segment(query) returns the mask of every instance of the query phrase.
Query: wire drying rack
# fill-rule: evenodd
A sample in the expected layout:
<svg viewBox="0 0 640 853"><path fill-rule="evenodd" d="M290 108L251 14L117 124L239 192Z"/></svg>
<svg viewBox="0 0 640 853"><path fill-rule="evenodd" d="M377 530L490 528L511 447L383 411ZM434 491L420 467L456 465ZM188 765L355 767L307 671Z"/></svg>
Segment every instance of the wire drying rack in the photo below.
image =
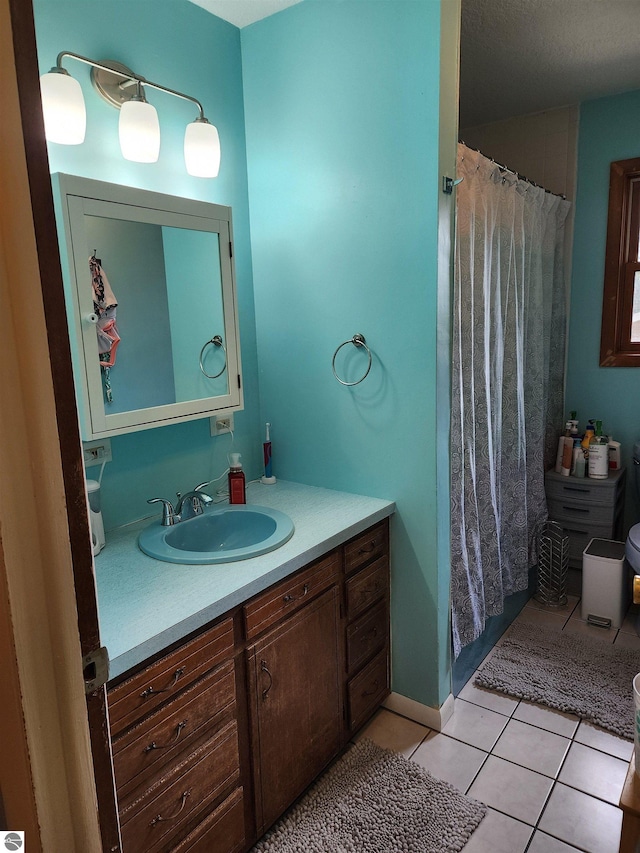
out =
<svg viewBox="0 0 640 853"><path fill-rule="evenodd" d="M535 598L540 605L550 608L561 608L567 605L567 589L569 550L569 537L565 533L561 525L553 521L547 521L544 526L540 538L538 573L538 586Z"/></svg>

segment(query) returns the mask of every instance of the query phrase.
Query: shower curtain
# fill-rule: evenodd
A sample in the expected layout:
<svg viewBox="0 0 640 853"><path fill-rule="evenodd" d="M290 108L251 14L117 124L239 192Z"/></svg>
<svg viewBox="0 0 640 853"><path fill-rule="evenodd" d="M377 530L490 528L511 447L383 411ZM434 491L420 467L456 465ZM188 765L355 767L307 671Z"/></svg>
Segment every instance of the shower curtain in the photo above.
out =
<svg viewBox="0 0 640 853"><path fill-rule="evenodd" d="M460 144L458 150L457 212L453 320L451 454L451 564L452 632L454 655L482 633L487 618L503 612L504 598L527 587L529 568L535 564L538 533L547 516L544 488L544 469L554 463L558 431L562 427L567 295L563 266L564 223L571 204L501 168L481 154Z"/></svg>

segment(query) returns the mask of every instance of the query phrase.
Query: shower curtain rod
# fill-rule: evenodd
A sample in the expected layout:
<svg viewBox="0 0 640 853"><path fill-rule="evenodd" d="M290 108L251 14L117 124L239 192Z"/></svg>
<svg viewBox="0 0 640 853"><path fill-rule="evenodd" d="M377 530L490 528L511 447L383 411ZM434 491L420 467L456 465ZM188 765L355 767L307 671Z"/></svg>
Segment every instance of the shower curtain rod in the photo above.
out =
<svg viewBox="0 0 640 853"><path fill-rule="evenodd" d="M542 189L547 193L559 197L564 200L566 200L566 195L555 193L549 190L518 172L506 166L496 162L493 158L489 157L477 148L467 145L463 140L459 140L459 142L469 149L478 153L490 160L499 170L508 172L514 175L519 179L524 181L538 188Z"/></svg>

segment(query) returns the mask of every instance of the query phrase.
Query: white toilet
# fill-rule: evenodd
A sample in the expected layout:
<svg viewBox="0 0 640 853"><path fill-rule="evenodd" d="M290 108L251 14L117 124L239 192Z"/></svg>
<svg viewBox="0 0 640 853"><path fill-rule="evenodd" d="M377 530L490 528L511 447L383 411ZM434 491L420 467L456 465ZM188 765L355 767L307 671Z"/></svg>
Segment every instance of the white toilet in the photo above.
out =
<svg viewBox="0 0 640 853"><path fill-rule="evenodd" d="M630 530L626 542L625 551L625 555L635 575L640 575L640 523L636 523ZM633 474L635 482L635 487L638 498L640 501L640 440L634 444L633 461Z"/></svg>

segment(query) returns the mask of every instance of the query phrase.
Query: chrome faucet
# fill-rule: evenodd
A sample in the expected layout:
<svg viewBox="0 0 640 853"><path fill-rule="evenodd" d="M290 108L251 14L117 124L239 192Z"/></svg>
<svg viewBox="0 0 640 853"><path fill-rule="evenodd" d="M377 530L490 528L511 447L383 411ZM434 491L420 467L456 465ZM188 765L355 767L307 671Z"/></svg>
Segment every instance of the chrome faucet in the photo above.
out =
<svg viewBox="0 0 640 853"><path fill-rule="evenodd" d="M196 515L203 514L203 506L213 503L213 498L197 488L183 495L177 494L178 500L175 510L175 515L179 515L181 520L185 520Z"/></svg>
<svg viewBox="0 0 640 853"><path fill-rule="evenodd" d="M162 503L163 507L162 520L161 522L162 526L171 526L188 519L194 517L203 513L204 506L213 503L213 498L201 490L206 483L202 483L193 490L188 492L183 495L177 493L178 500L175 509L170 501L162 498L156 498L150 499L146 502L150 504L157 503Z"/></svg>

